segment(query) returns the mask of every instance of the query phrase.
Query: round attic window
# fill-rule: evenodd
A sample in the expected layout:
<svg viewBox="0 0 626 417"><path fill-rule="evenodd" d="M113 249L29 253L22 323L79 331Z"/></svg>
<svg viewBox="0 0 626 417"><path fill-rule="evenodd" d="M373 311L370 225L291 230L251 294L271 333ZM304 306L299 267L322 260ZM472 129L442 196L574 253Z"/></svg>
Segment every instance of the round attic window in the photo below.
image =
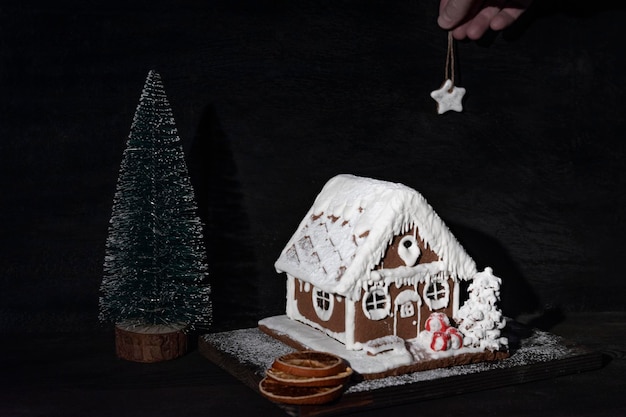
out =
<svg viewBox="0 0 626 417"><path fill-rule="evenodd" d="M411 235L407 235L402 238L398 246L398 254L406 266L413 266L416 264L421 252L418 245L417 241L415 237Z"/></svg>

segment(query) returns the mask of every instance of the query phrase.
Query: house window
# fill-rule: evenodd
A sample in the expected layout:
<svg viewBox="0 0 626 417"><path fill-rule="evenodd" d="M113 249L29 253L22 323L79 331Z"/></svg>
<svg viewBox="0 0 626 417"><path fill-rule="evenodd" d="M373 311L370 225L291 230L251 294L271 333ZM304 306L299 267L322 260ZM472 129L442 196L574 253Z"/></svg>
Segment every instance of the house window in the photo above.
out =
<svg viewBox="0 0 626 417"><path fill-rule="evenodd" d="M405 318L412 317L415 313L415 311L414 306L412 302L408 302L401 305L400 306L400 316L401 318Z"/></svg>
<svg viewBox="0 0 626 417"><path fill-rule="evenodd" d="M416 237L411 235L407 235L402 238L398 246L398 254L406 266L413 266L416 264L421 252L418 245Z"/></svg>
<svg viewBox="0 0 626 417"><path fill-rule="evenodd" d="M365 316L372 320L381 320L389 315L390 298L384 289L379 287L371 289L363 299L363 309Z"/></svg>
<svg viewBox="0 0 626 417"><path fill-rule="evenodd" d="M426 284L424 291L424 298L430 310L436 310L444 308L448 306L449 302L449 291L450 293L449 285L447 281L431 281Z"/></svg>
<svg viewBox="0 0 626 417"><path fill-rule="evenodd" d="M332 314L333 307L334 303L334 297L330 293L317 289L312 292L313 299L313 303L314 309L316 313L321 320L325 321L329 320Z"/></svg>

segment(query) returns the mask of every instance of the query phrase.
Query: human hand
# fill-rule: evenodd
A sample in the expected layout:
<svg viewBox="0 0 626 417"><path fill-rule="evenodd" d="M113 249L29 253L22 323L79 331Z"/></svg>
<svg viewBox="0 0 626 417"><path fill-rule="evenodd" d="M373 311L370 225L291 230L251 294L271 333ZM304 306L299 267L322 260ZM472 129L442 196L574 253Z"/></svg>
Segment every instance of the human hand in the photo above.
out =
<svg viewBox="0 0 626 417"><path fill-rule="evenodd" d="M533 0L441 0L440 5L438 23L440 27L447 30L451 30L455 39L461 39L468 38L475 40L481 38L488 29L499 31L504 29L509 26L519 18L529 7Z"/></svg>

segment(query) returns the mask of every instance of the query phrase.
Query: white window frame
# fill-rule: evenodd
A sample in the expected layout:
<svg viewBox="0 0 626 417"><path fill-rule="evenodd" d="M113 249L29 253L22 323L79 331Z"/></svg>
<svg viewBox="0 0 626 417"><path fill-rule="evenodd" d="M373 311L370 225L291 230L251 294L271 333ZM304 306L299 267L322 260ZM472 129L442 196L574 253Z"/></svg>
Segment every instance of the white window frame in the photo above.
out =
<svg viewBox="0 0 626 417"><path fill-rule="evenodd" d="M410 235L405 235L400 241L398 245L397 250L399 256L406 266L412 267L412 266L416 265L421 254L417 240L416 236ZM410 242L409 247L406 247L406 242Z"/></svg>
<svg viewBox="0 0 626 417"><path fill-rule="evenodd" d="M415 316L415 307L413 302L409 301L400 305L399 308L400 317L403 318L407 318Z"/></svg>
<svg viewBox="0 0 626 417"><path fill-rule="evenodd" d="M320 289L314 288L312 292L312 301L314 309L318 317L323 321L327 321L331 318L334 306L334 295L330 293L324 291Z"/></svg>
<svg viewBox="0 0 626 417"><path fill-rule="evenodd" d="M444 279L439 279L435 280L427 280L424 286L423 297L427 305L431 311L439 310L447 307L450 302L450 287L448 281Z"/></svg>
<svg viewBox="0 0 626 417"><path fill-rule="evenodd" d="M391 301L388 292L383 287L377 286L369 289L362 299L362 306L365 316L371 320L380 320L389 317Z"/></svg>

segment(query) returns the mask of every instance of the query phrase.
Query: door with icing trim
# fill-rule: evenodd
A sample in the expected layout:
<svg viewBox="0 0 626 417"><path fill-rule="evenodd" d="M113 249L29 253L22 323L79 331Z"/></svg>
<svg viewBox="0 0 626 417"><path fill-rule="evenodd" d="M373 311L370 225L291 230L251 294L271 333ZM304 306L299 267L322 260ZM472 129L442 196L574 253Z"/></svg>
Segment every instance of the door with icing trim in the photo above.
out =
<svg viewBox="0 0 626 417"><path fill-rule="evenodd" d="M421 319L420 314L422 301L417 292L413 289L406 289L399 293L394 302L394 334L404 339L411 339L417 337L419 330L419 324Z"/></svg>

